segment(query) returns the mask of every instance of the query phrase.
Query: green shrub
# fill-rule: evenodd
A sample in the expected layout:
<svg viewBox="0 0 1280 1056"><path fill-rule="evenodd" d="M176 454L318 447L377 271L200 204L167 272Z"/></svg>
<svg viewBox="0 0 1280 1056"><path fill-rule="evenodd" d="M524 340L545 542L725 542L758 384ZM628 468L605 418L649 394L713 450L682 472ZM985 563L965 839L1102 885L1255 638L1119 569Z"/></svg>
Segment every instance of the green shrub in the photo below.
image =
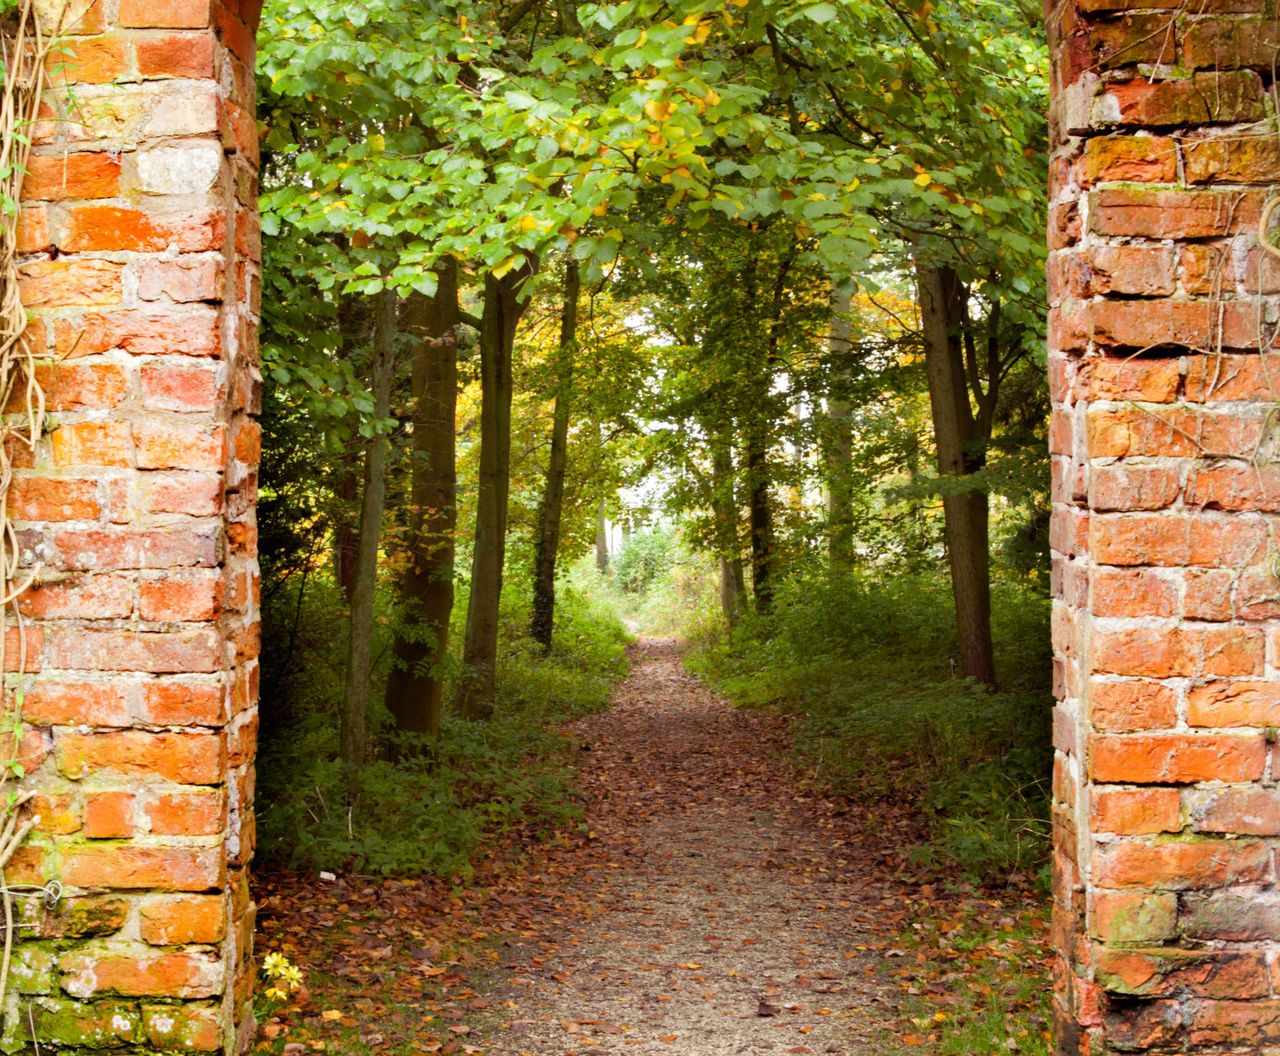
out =
<svg viewBox="0 0 1280 1056"><path fill-rule="evenodd" d="M677 541L673 529L663 526L642 529L633 533L627 538L613 563L613 574L620 588L630 593L639 594L649 590L661 579L668 577L676 561Z"/></svg>
<svg viewBox="0 0 1280 1056"><path fill-rule="evenodd" d="M926 817L930 839L916 852L920 861L954 864L979 879L1038 867L1046 850L1050 719L1048 601L1022 586L1003 585L996 591L994 627L1004 679L997 693L954 676L955 638L948 584L942 579L910 576L878 577L795 577L781 586L771 618L744 617L731 637L703 622L694 630L690 664L742 705L776 705L796 715L796 749L804 765L832 789L869 804L890 798L915 804Z"/></svg>
<svg viewBox="0 0 1280 1056"><path fill-rule="evenodd" d="M472 722L447 712L440 737L427 751L391 761L385 749L397 738L381 701L394 614L388 598L380 597L375 656L382 657L369 693L373 759L354 776L337 760L337 702L342 691L345 656L345 608L331 579L314 580L298 608L296 595L277 598L266 614L269 632L285 647L292 637L292 664L278 679L276 696L264 695L265 730L260 759L259 819L262 855L296 866L375 873L465 877L490 838L515 829L535 837L563 827L579 816L571 746L553 725L604 706L613 683L627 672L625 629L607 607L569 584L559 590L555 646L548 657L527 637L528 605L517 600L519 584L503 597L498 704L492 721ZM465 613L465 596L456 608Z"/></svg>

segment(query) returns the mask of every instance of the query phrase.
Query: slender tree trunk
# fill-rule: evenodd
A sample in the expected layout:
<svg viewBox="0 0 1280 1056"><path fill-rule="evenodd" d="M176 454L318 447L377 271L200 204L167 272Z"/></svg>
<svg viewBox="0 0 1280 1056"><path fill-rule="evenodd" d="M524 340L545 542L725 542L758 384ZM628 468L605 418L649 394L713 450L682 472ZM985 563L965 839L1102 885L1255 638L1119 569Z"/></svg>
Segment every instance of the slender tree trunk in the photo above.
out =
<svg viewBox="0 0 1280 1056"><path fill-rule="evenodd" d="M853 545L853 525L852 480L853 452L851 407L843 395L829 396L827 408L829 443L827 472L828 482L828 536L829 562L833 569L847 566L852 559ZM850 314L851 300L849 292L836 287L832 292L832 313L829 346L833 377L838 380L847 376L848 371L842 367L850 352Z"/></svg>
<svg viewBox="0 0 1280 1056"><path fill-rule="evenodd" d="M536 542L530 635L549 654L553 639L555 603L555 578L561 527L567 458L568 433L573 395L578 305L580 278L578 263L570 258L566 265L558 356L557 387L554 407L551 443L545 490L539 514Z"/></svg>
<svg viewBox="0 0 1280 1056"><path fill-rule="evenodd" d="M444 672L454 594L456 507L456 439L458 295L456 262L450 261L439 270L437 293L431 300L417 295L410 301L408 327L415 342L414 387L416 402L413 420L411 516L407 546L407 564L400 587L409 626L394 642L395 663L388 681L386 703L400 730L435 737L439 732L443 702Z"/></svg>
<svg viewBox="0 0 1280 1056"><path fill-rule="evenodd" d="M741 616L744 585L738 533L738 510L733 494L733 476L732 453L727 441L721 438L712 443L712 510L715 521L715 530L720 570L720 598L723 614L731 625Z"/></svg>
<svg viewBox="0 0 1280 1056"><path fill-rule="evenodd" d="M366 755L366 708L372 665L373 610L378 568L378 555L385 502L388 439L378 432L366 442L357 553L350 615L346 683L340 722L340 752L342 760L354 766L363 765ZM376 306L372 371L373 417L379 425L389 416L391 392L394 370L398 299L395 293L387 291L380 295Z"/></svg>
<svg viewBox="0 0 1280 1056"><path fill-rule="evenodd" d="M595 555L597 571L601 574L607 573L610 565L610 558L605 499L601 498L598 503L596 515L596 530Z"/></svg>
<svg viewBox="0 0 1280 1056"><path fill-rule="evenodd" d="M339 517L334 533L334 574L349 606L354 594L356 562L358 547L358 533L352 519L355 512L355 504L359 496L359 482L356 471L357 463L353 456L346 454L342 455L343 468L340 474L336 491L340 506Z"/></svg>
<svg viewBox="0 0 1280 1056"><path fill-rule="evenodd" d="M962 478L979 470L985 462L985 436L981 436L970 402L961 330L965 323L964 291L956 274L950 268L916 265L926 362L939 474L945 477ZM988 496L984 490L975 489L943 496L946 538L963 674L994 688L995 684L994 651L992 641L989 567Z"/></svg>
<svg viewBox="0 0 1280 1056"><path fill-rule="evenodd" d="M512 380L512 359L515 331L524 304L517 297L517 289L527 273L522 270L499 279L486 275L480 341L482 402L476 526L462 671L455 702L461 713L471 718L486 719L492 716L495 696L498 631L508 509L510 463Z"/></svg>

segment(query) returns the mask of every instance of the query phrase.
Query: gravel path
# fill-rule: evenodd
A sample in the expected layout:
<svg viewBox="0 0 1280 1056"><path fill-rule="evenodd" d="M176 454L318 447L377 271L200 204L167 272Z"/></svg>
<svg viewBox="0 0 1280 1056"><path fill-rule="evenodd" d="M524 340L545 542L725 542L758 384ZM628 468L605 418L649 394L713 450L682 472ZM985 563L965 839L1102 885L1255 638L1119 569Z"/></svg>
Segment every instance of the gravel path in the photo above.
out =
<svg viewBox="0 0 1280 1056"><path fill-rule="evenodd" d="M770 719L733 709L683 670L676 641L650 638L639 643L631 676L618 687L612 708L575 725L586 756L584 779L590 835L565 854L566 896L559 912L512 939L486 997L500 1017L481 1044L494 1056L661 1054L691 1056L774 1053L875 1056L888 1000L876 973L868 927L878 903L874 869L823 801L797 788L778 761L778 730Z"/></svg>

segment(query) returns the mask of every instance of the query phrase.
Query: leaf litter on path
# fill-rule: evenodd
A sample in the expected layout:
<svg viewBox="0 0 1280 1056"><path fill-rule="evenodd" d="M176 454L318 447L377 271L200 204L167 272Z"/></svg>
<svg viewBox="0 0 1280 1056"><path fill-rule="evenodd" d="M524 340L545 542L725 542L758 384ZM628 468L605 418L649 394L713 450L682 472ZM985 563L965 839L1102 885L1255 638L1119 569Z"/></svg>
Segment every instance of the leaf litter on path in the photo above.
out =
<svg viewBox="0 0 1280 1056"><path fill-rule="evenodd" d="M798 1054L874 1056L937 1038L898 1016L903 1002L920 998L920 978L903 987L900 933L924 914L941 919L976 900L944 895L904 874L897 834L911 823L898 816L870 819L800 784L786 766L786 724L768 714L736 710L683 670L675 640L646 639L637 646L632 674L616 688L611 708L569 727L581 748L586 825L530 852L517 833L480 865L473 885L458 892L442 882L345 877L328 883L286 872L260 878L261 948L281 951L308 970L308 989L264 1026L257 1049L262 1052L421 1053L551 1056ZM963 981L932 979L924 990L946 1008ZM1027 958L1041 971L1043 936ZM936 969L918 956L921 976Z"/></svg>

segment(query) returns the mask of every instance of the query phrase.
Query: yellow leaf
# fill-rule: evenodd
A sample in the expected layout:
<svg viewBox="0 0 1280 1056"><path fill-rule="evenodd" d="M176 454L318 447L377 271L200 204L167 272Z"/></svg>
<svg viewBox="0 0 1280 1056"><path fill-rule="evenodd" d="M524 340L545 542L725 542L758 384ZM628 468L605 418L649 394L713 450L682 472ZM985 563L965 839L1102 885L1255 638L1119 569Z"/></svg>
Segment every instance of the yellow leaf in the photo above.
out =
<svg viewBox="0 0 1280 1056"><path fill-rule="evenodd" d="M644 113L652 120L658 122L664 122L669 119L675 108L675 104L669 101L661 100L650 100L643 105Z"/></svg>
<svg viewBox="0 0 1280 1056"><path fill-rule="evenodd" d="M342 1019L344 1015L342 1011L334 1009L322 1011L322 1019L326 1021L337 1021Z"/></svg>
<svg viewBox="0 0 1280 1056"><path fill-rule="evenodd" d="M538 223L535 217L531 214L525 214L518 223L519 229L523 232L528 232L537 228Z"/></svg>
<svg viewBox="0 0 1280 1056"><path fill-rule="evenodd" d="M927 172L922 172L915 177L914 182L917 186L925 187L933 182L933 177Z"/></svg>

